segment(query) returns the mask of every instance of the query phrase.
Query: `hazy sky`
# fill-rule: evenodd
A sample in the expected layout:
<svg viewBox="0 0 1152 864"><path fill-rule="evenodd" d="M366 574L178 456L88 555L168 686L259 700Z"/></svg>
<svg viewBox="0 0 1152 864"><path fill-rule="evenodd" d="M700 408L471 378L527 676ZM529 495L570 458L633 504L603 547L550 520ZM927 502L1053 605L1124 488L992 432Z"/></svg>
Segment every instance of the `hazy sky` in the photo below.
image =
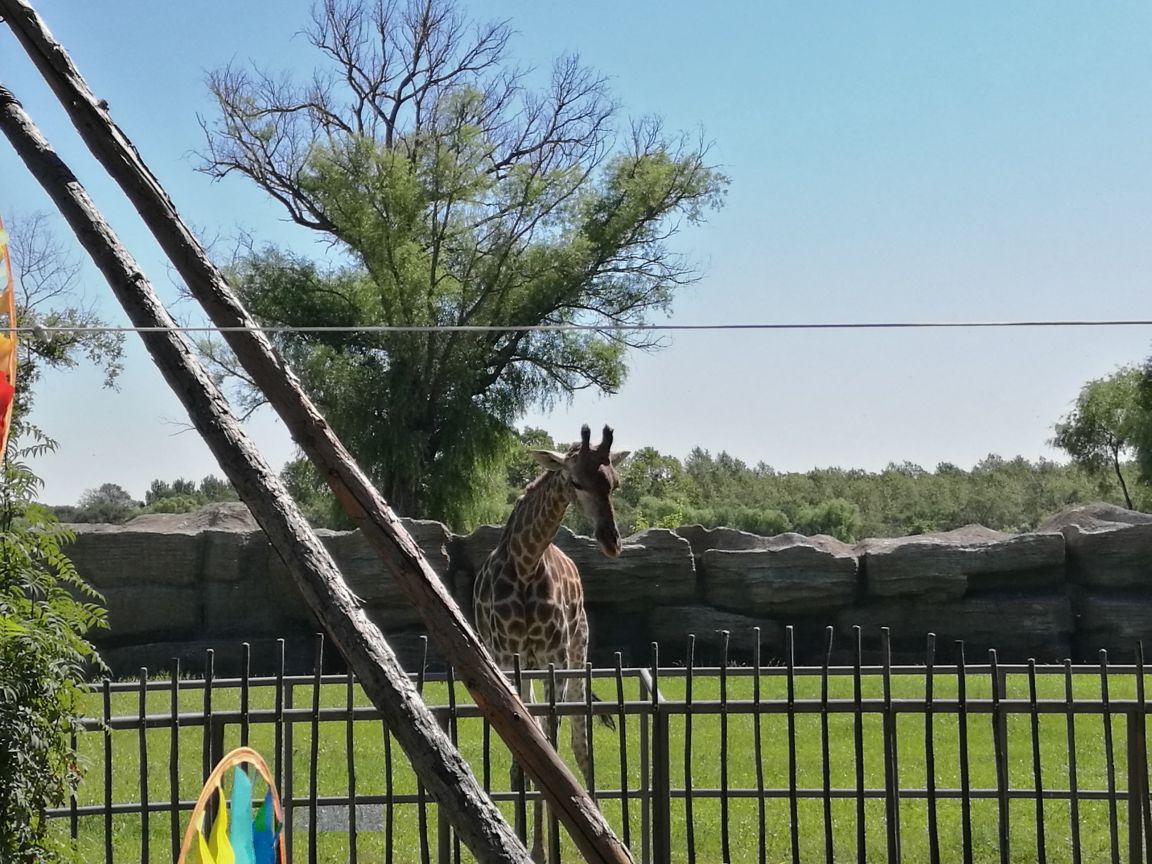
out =
<svg viewBox="0 0 1152 864"><path fill-rule="evenodd" d="M1152 8L1145 3L752 3L622 2L543 3L479 0L465 5L485 17L508 17L518 32L512 54L539 67L569 51L608 76L627 114L661 113L672 128L704 129L732 183L725 210L680 236L676 247L702 263L703 279L676 301L675 323L1098 318L1151 318L1152 110ZM1152 332L1139 328L1065 330L683 333L660 353L634 357L629 382L616 397L579 397L572 407L525 419L563 438L576 437L581 422L614 424L621 448L649 444L682 457L695 444L790 470L832 465L878 469L893 460L970 465L988 453L1055 456L1045 443L1083 382L1152 353ZM309 235L285 223L279 209L239 177L215 183L193 170L203 138L196 117L213 112L203 82L205 71L235 60L306 73L318 58L297 32L307 19L307 1L87 2L41 0L36 6L168 190L186 220L210 237L250 230L260 239L320 253ZM38 463L51 503L72 502L84 489L114 480L139 497L153 477L200 476L218 470L142 348L133 336L119 392L102 390L96 373L53 375L42 384L35 419L61 442L59 453ZM165 297L175 298L167 266L130 206L88 153L8 30L0 26L0 74L82 180ZM0 146L0 213L8 216L53 208L4 141ZM292 445L273 416L254 417L250 429L275 465L289 456ZM86 287L114 322L126 321L91 268Z"/></svg>

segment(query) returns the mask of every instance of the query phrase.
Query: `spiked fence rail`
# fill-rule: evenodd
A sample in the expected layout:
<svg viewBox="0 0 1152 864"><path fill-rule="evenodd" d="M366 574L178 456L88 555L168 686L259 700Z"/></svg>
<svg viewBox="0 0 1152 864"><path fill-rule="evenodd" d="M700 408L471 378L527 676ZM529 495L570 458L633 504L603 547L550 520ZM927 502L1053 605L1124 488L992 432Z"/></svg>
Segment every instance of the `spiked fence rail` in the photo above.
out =
<svg viewBox="0 0 1152 864"><path fill-rule="evenodd" d="M1134 664L1113 665L1103 651L1098 666L1004 664L990 651L987 664L968 664L958 642L955 664L936 664L934 637L929 636L923 666L892 666L882 630L883 663L865 666L857 627L854 664L795 667L789 650L781 663L762 665L755 633L753 666L694 667L694 637L689 637L687 665L661 668L656 645L648 668L513 671L519 683L586 676L589 696L583 703L560 702L554 685L534 708L555 743L559 718L579 713L612 717L616 731L593 736L591 792L641 861L772 860L1146 861L1152 837L1147 762L1147 713L1142 648L1137 645ZM323 640L318 638L313 675L215 680L209 653L205 680L167 679L95 684L102 715L86 720L84 734L103 741L87 784L104 788L51 814L91 847L86 860L135 860L172 860L188 809L188 765L202 778L222 754L260 732L284 803L294 861L325 861L321 833L342 835L341 860L458 861L467 854L393 749L377 712L360 698L352 675L322 675ZM453 676L420 670L413 677L437 717L455 744L464 742L463 726L480 727L471 753L486 790L502 807L524 813L535 793L501 784L508 757L475 706L458 698ZM322 738L325 755L340 763L340 793L320 789ZM355 757L369 733L381 743L382 766ZM380 834L383 856L359 850L358 835ZM414 824L415 849L397 849L399 824ZM156 762L156 736L166 737L167 777ZM552 852L579 860L552 830ZM1060 753L1040 727L1060 724ZM169 833L171 848L157 848L156 834ZM132 829L133 848L125 849L126 821ZM710 746L715 746L716 770L707 767ZM114 700L122 710L135 701L135 712L113 713ZM133 788L130 801L113 790Z"/></svg>

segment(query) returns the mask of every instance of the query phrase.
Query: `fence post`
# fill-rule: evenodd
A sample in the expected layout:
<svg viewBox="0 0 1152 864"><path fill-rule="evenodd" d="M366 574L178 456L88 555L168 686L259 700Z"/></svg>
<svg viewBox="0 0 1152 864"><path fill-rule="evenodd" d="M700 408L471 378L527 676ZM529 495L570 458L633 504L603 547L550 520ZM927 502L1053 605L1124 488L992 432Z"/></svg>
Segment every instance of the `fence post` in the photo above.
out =
<svg viewBox="0 0 1152 864"><path fill-rule="evenodd" d="M641 834L641 854L642 864L651 864L651 820L652 784L649 742L650 715L648 711L641 711L640 716L639 743L640 775L639 786L637 790L640 804ZM638 675L639 689L639 697L641 701L648 701L650 693L650 673L641 668Z"/></svg>
<svg viewBox="0 0 1152 864"><path fill-rule="evenodd" d="M438 864L451 864L452 857L451 827L444 808L437 805L437 858ZM449 714L445 711L434 709L433 713L441 729L447 734L449 725Z"/></svg>
<svg viewBox="0 0 1152 864"><path fill-rule="evenodd" d="M668 864L671 859L670 772L669 719L659 687L659 643L653 642L651 646L652 652L652 670L642 670L641 677L651 696L652 728L650 801L651 805L651 824L652 864Z"/></svg>
<svg viewBox="0 0 1152 864"><path fill-rule="evenodd" d="M1008 672L1002 668L998 668L995 676L994 683L997 695L1000 700L1006 700L1008 697ZM1002 741L1007 742L1008 739L1007 712L1002 712L998 722L999 732Z"/></svg>
<svg viewBox="0 0 1152 864"><path fill-rule="evenodd" d="M897 719L892 707L891 678L891 654L890 631L888 627L881 627L883 707L882 724L885 798L885 817L887 862L898 864L901 860L899 773L898 762ZM795 824L791 830L796 830Z"/></svg>
<svg viewBox="0 0 1152 864"><path fill-rule="evenodd" d="M1127 791L1127 810L1129 845L1129 863L1140 864L1146 860L1143 845L1143 824L1144 802L1148 795L1147 749L1145 729L1139 710L1126 711L1127 767L1128 786Z"/></svg>
<svg viewBox="0 0 1152 864"><path fill-rule="evenodd" d="M668 864L671 858L670 774L669 721L668 715L662 704L657 704L653 716L652 755L652 794L653 810L652 827L654 864ZM662 703L662 699L657 691L657 697Z"/></svg>
<svg viewBox="0 0 1152 864"><path fill-rule="evenodd" d="M226 722L225 718L219 715L214 715L209 719L210 727L211 750L213 766L222 759L225 754L225 732Z"/></svg>
<svg viewBox="0 0 1152 864"><path fill-rule="evenodd" d="M279 791L283 810L285 830L283 834L287 861L292 859L293 839L294 755L294 722L290 713L294 707L294 687L291 681L284 681L284 705L285 711L280 721L284 723L283 738L283 774L282 787Z"/></svg>

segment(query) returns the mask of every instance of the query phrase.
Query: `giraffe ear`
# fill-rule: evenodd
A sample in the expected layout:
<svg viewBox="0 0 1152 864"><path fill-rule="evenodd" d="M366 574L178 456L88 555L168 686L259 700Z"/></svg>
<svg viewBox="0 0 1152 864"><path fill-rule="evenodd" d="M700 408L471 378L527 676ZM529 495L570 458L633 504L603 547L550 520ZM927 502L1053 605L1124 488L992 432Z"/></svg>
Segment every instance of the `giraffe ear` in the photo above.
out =
<svg viewBox="0 0 1152 864"><path fill-rule="evenodd" d="M565 456L555 451L547 450L533 450L529 453L537 463L546 471L559 471L564 469L565 465Z"/></svg>
<svg viewBox="0 0 1152 864"><path fill-rule="evenodd" d="M615 467L625 460L629 456L631 451L619 451L611 454L610 459L611 464Z"/></svg>

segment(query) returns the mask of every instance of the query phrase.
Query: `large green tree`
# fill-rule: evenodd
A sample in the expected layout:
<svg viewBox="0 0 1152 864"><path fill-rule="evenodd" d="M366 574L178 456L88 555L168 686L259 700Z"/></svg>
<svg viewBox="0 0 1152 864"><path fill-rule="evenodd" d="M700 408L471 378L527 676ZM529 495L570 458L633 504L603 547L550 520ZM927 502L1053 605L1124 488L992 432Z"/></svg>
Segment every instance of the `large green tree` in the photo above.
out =
<svg viewBox="0 0 1152 864"><path fill-rule="evenodd" d="M469 21L451 0L416 0L364 4L350 0L325 0L316 7L306 33L319 61L312 79L298 84L278 74L230 66L208 79L220 113L207 127L203 169L216 176L244 174L282 205L293 221L334 242L344 264L323 268L287 250L249 248L230 277L257 320L271 325L347 327L386 325L416 330L278 333L275 341L334 426L401 513L461 521L477 499L473 477L492 471L509 446L512 423L533 405L546 405L586 388L615 393L625 378L627 349L658 347L653 334L619 329L668 310L678 288L696 278L694 266L671 249L670 241L684 222L695 223L721 202L727 179L708 163L699 139L667 133L656 119L622 122L602 78L571 57L559 59L542 83L507 57L511 29L505 24ZM239 372L216 348L220 372ZM500 329L432 331L444 325ZM589 329L547 329L576 324Z"/></svg>
<svg viewBox="0 0 1152 864"><path fill-rule="evenodd" d="M653 447L643 447L633 452L620 471L621 488L618 497L636 506L643 497L662 499L680 499L684 497L683 467L678 459L661 453Z"/></svg>
<svg viewBox="0 0 1152 864"><path fill-rule="evenodd" d="M81 496L71 517L74 522L120 524L137 515L141 507L141 502L134 500L128 492L116 483L105 483L96 488L86 490Z"/></svg>
<svg viewBox="0 0 1152 864"><path fill-rule="evenodd" d="M1121 488L1127 507L1132 510L1133 504L1123 470L1123 463L1132 458L1137 441L1141 438L1141 428L1147 425L1149 415L1140 403L1139 396L1142 372L1134 367L1124 367L1107 377L1090 381L1083 386L1072 411L1055 426L1054 444L1067 452L1075 462L1090 472L1113 472Z"/></svg>

